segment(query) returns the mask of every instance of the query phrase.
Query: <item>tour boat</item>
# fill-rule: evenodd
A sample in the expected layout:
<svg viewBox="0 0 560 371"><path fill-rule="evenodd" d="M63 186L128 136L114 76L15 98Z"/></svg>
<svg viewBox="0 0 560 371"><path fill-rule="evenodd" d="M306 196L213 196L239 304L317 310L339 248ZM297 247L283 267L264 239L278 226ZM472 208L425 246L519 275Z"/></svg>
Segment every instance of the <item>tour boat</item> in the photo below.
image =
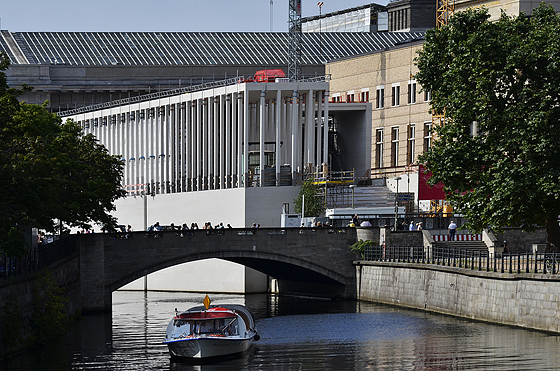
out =
<svg viewBox="0 0 560 371"><path fill-rule="evenodd" d="M176 310L176 314L168 325L163 343L167 345L172 358L183 358L200 359L230 355L247 351L253 342L259 340L252 315L244 305L225 304L209 307L205 301L205 306L196 306L180 313Z"/></svg>

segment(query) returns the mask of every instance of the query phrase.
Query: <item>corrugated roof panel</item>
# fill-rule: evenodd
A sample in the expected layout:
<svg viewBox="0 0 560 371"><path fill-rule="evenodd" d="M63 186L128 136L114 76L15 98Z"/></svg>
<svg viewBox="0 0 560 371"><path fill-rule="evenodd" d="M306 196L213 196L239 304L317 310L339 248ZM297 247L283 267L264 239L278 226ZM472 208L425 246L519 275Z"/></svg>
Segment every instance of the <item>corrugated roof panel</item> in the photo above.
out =
<svg viewBox="0 0 560 371"><path fill-rule="evenodd" d="M12 34L20 48L33 64L48 64L63 63L71 65L108 65L112 64L135 65L240 65L282 65L288 62L289 33L218 33L128 32L124 33L80 32L17 32ZM325 61L371 52L393 46L408 39L423 37L421 32L404 32L398 33L302 33L302 56L304 64L320 64ZM6 43L0 43L0 48L7 49Z"/></svg>

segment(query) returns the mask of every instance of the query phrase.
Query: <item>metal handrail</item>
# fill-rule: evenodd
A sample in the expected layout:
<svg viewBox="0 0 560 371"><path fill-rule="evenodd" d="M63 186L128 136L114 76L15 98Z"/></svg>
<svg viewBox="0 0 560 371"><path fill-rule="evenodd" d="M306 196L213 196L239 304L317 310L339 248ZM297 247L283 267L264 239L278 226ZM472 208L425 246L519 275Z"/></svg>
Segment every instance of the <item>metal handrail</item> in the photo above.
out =
<svg viewBox="0 0 560 371"><path fill-rule="evenodd" d="M133 103L137 103L171 96L181 94L205 90L212 88L221 87L238 83L246 82L245 76L236 76L236 77L194 85L157 92L153 93L116 100L73 109L59 112L56 114L61 117L71 116L82 113L90 112L98 110L116 107ZM330 81L331 77L330 73L325 75L304 77L297 82L313 82Z"/></svg>
<svg viewBox="0 0 560 371"><path fill-rule="evenodd" d="M504 253L492 253L482 250L461 249L445 247L401 246L367 246L363 252L362 259L366 261L393 262L411 263L422 265L432 265L445 266L473 270L514 274L530 273L547 274L555 275L560 274L560 254L555 252L549 253L534 253L526 252Z"/></svg>

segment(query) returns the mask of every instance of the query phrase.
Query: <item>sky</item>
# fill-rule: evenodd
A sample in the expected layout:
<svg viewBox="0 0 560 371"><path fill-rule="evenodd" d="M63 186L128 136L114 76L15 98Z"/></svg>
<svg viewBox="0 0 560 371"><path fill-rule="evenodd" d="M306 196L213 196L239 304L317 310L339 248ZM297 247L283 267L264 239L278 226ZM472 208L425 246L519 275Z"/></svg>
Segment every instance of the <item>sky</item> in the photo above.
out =
<svg viewBox="0 0 560 371"><path fill-rule="evenodd" d="M35 32L40 31L49 32L123 32L127 31L154 32L269 32L286 32L288 28L288 0L273 0L272 11L273 17L271 26L271 9L270 0L102 0L0 0L0 29L15 32ZM328 0L323 1L322 14L371 3L375 0L345 0L341 1ZM302 0L302 17L314 16L319 14L318 0ZM382 0L375 3L386 5L389 0Z"/></svg>

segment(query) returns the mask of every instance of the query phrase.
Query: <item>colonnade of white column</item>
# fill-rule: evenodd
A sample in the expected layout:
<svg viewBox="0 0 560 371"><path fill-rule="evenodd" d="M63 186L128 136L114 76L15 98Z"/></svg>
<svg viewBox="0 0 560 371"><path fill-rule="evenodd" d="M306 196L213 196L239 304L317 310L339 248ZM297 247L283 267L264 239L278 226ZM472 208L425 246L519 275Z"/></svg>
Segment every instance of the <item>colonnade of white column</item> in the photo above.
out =
<svg viewBox="0 0 560 371"><path fill-rule="evenodd" d="M328 83L287 83L246 83L163 98L80 114L69 117L80 124L86 134L93 134L108 150L111 154L120 156L125 165L123 184L131 194L140 194L148 191L152 194L174 193L257 186L282 185L292 185L294 174L328 163Z"/></svg>

